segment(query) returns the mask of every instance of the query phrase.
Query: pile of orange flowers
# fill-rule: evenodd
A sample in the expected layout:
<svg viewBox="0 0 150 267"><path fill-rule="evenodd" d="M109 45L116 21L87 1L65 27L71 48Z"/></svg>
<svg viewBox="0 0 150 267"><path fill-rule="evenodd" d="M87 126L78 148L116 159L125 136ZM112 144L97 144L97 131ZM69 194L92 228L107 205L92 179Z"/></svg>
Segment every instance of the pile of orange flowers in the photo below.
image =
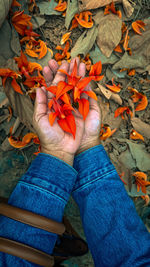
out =
<svg viewBox="0 0 150 267"><path fill-rule="evenodd" d="M104 76L100 76L102 68L101 62L98 62L92 66L89 73L89 77L82 78L82 77L77 75L77 62L75 61L73 69L71 74L69 74L63 70L59 70L63 73L67 75L67 82L61 81L55 86L46 87L47 91L49 91L55 95L48 104L50 111L49 117L49 121L52 126L57 116L57 122L64 131L72 134L74 139L75 139L76 130L76 126L75 119L73 112L77 112L74 107L77 107L84 120L85 120L88 114L89 110L89 101L83 97L83 93L96 100L97 100L96 94L92 91L86 91L86 87L90 82L92 80L96 81L100 81Z"/></svg>

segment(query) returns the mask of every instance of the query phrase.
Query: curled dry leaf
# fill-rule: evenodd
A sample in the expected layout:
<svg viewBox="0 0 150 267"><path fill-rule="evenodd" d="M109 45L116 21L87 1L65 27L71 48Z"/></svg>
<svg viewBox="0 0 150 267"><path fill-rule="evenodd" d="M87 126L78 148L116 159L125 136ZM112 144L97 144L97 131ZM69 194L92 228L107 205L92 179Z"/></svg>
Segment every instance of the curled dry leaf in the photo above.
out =
<svg viewBox="0 0 150 267"><path fill-rule="evenodd" d="M106 57L110 57L111 54L115 48L119 43L121 39L122 34L121 31L122 23L121 19L117 16L113 14L109 14L109 15L102 17L99 24L98 28L98 32L97 43L99 47L102 52Z"/></svg>
<svg viewBox="0 0 150 267"><path fill-rule="evenodd" d="M113 1L111 0L104 0L106 1L102 0L98 0L100 1L94 0L82 0L80 1L79 2L79 10L80 10L84 11L82 10L96 9L100 7L106 6L107 5L111 3ZM118 2L118 0L114 0L113 2Z"/></svg>
<svg viewBox="0 0 150 267"><path fill-rule="evenodd" d="M130 138L134 140L143 140L144 142L144 137L136 131L133 129L130 134Z"/></svg>
<svg viewBox="0 0 150 267"><path fill-rule="evenodd" d="M98 93L103 94L109 101L109 99L114 101L115 102L120 105L122 105L122 100L120 96L118 94L114 93L107 89L105 87L98 83L99 84L97 84L99 88L94 89L95 93L100 94Z"/></svg>

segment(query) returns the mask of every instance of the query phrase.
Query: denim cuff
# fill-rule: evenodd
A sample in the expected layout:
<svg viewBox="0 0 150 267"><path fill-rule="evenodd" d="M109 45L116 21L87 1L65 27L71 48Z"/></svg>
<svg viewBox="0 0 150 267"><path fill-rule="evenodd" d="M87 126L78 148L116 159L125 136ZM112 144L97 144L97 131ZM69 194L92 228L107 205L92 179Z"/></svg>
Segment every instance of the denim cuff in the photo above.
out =
<svg viewBox="0 0 150 267"><path fill-rule="evenodd" d="M84 185L94 181L97 179L105 179L106 175L107 174L113 172L115 169L102 145L98 145L98 146L93 147L75 156L73 168L78 172L78 175L75 186L74 185L73 191Z"/></svg>
<svg viewBox="0 0 150 267"><path fill-rule="evenodd" d="M43 153L39 153L39 154L33 161L26 173L22 178L19 183L29 184L40 188L40 190L44 190L53 194L60 198L66 202L67 202L69 198L74 184L77 177L77 173L76 170L66 163L56 157Z"/></svg>

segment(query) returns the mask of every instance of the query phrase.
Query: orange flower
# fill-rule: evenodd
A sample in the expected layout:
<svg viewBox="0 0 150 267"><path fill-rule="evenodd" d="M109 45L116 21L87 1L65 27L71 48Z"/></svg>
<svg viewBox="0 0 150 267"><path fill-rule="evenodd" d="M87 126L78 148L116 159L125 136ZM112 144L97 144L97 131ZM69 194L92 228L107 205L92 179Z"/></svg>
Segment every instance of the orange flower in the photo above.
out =
<svg viewBox="0 0 150 267"><path fill-rule="evenodd" d="M135 178L135 182L137 186L137 192L141 191L140 190L141 187L142 192L146 194L146 186L150 185L150 182L147 181L147 175L143 172L136 172L132 174Z"/></svg>
<svg viewBox="0 0 150 267"><path fill-rule="evenodd" d="M70 53L68 52L70 47L70 44L68 40L65 45L64 50L61 46L57 46L56 49L58 50L62 50L63 51L62 54L58 53L55 54L55 60L58 61L59 61L66 58L66 56L68 60L70 57Z"/></svg>
<svg viewBox="0 0 150 267"><path fill-rule="evenodd" d="M100 81L104 76L105 75L100 76L102 69L102 65L100 60L99 62L98 62L91 66L90 73L89 71L89 76L93 78L91 79L95 81Z"/></svg>
<svg viewBox="0 0 150 267"><path fill-rule="evenodd" d="M112 91L116 93L120 92L121 86L119 85L121 84L115 85L114 80L112 77L112 84L114 85L111 85L105 84L107 88L108 88Z"/></svg>
<svg viewBox="0 0 150 267"><path fill-rule="evenodd" d="M75 18L79 25L80 24L82 27L87 28L91 28L93 25L92 17L92 13L89 11L84 11L79 14L77 13L76 15L75 13Z"/></svg>
<svg viewBox="0 0 150 267"><path fill-rule="evenodd" d="M116 10L114 2L112 0L112 3L106 6L105 10L104 11L104 15L110 14L110 11L114 14L118 15L120 19L122 16L122 15L121 11L118 11Z"/></svg>
<svg viewBox="0 0 150 267"><path fill-rule="evenodd" d="M109 126L105 125L102 124L102 125L100 133L100 140L103 140L104 141L108 138L112 136L112 134L116 132L117 128L116 128L112 130L111 129Z"/></svg>
<svg viewBox="0 0 150 267"><path fill-rule="evenodd" d="M10 69L0 69L0 76L2 76L2 81L4 88L5 86L5 84L8 77L12 78L11 84L15 91L21 94L23 94L23 93L20 86L19 85L16 80L16 79L21 78L21 75L18 73Z"/></svg>
<svg viewBox="0 0 150 267"><path fill-rule="evenodd" d="M18 2L16 1L18 0L13 0L11 7L21 7L21 4Z"/></svg>
<svg viewBox="0 0 150 267"><path fill-rule="evenodd" d="M143 110L147 107L148 103L147 97L144 95L140 93L135 89L131 87L128 87L128 89L134 93L131 97L134 103L135 103L139 101L138 105L136 106L135 111L139 111Z"/></svg>
<svg viewBox="0 0 150 267"><path fill-rule="evenodd" d="M23 36L25 35L25 30L29 28L29 29L33 30L32 29L31 17L29 15L25 14L24 15L24 10L22 11L16 11L12 17L12 23L18 33Z"/></svg>
<svg viewBox="0 0 150 267"><path fill-rule="evenodd" d="M37 63L28 62L27 58L21 49L21 55L20 57L16 57L14 58L17 63L18 63L18 67L20 71L26 78L30 78L29 72L31 74L36 70L37 70L41 71L42 69L41 65Z"/></svg>
<svg viewBox="0 0 150 267"><path fill-rule="evenodd" d="M77 20L76 19L75 17L72 21L72 25L70 29L70 31L73 29L78 27L78 25L79 25Z"/></svg>
<svg viewBox="0 0 150 267"><path fill-rule="evenodd" d="M135 33L142 35L141 31L139 30L142 29L145 31L144 25L145 27L146 25L142 20L138 20L132 23L132 27Z"/></svg>
<svg viewBox="0 0 150 267"><path fill-rule="evenodd" d="M36 139L37 141L37 137L38 138L36 134L32 133L29 133L25 135L22 140L19 140L19 138L15 138L12 136L9 137L8 140L11 146L15 147L16 148L22 148L24 147L32 141L33 138L33 140Z"/></svg>
<svg viewBox="0 0 150 267"><path fill-rule="evenodd" d="M30 29L28 30L29 29L25 30L25 34L26 36L21 39L20 42L21 44L28 41L32 40L33 41L37 41L33 38L35 37L39 37L40 35L34 32Z"/></svg>
<svg viewBox="0 0 150 267"><path fill-rule="evenodd" d="M120 115L121 115L122 119L126 119L125 118L123 114L125 112L131 116L132 118L133 114L132 111L128 108L130 107L119 107L119 108L115 110L115 115L114 116L115 118L119 116Z"/></svg>
<svg viewBox="0 0 150 267"><path fill-rule="evenodd" d="M72 89L73 89L73 86L66 83L67 82L61 81L56 85L58 86L54 86L46 87L46 90L51 92L52 93L56 96L56 100L58 100L60 98L64 103L69 104L70 104L70 99L69 95L65 94Z"/></svg>
<svg viewBox="0 0 150 267"><path fill-rule="evenodd" d="M69 38L71 34L71 32L67 32L67 33L63 35L61 40L60 43L62 46L68 39L71 40L70 38Z"/></svg>
<svg viewBox="0 0 150 267"><path fill-rule="evenodd" d="M67 8L67 3L65 0L64 2L61 0L59 0L58 5L53 9L60 12L61 12L65 11Z"/></svg>
<svg viewBox="0 0 150 267"><path fill-rule="evenodd" d="M33 76L26 79L23 83L25 85L31 89L33 88L37 88L43 86L47 87L46 86L46 83L44 78L41 74L40 76Z"/></svg>
<svg viewBox="0 0 150 267"><path fill-rule="evenodd" d="M138 140L139 139L144 141L144 137L136 131L133 129L130 134L130 138L134 140Z"/></svg>
<svg viewBox="0 0 150 267"><path fill-rule="evenodd" d="M29 41L26 45L25 53L32 57L35 57L39 59L43 58L47 53L47 48L48 50L46 43L44 41L40 40L37 41L32 39L32 40Z"/></svg>
<svg viewBox="0 0 150 267"><path fill-rule="evenodd" d="M71 111L75 109L70 105L66 105L68 104L61 105L57 102L55 98L53 98L49 106L50 109L54 108L54 112L51 112L49 115L49 121L51 126L52 126L57 116L58 118L58 120L57 121L60 127L65 131L72 134L74 139L75 139L76 129L75 119Z"/></svg>
<svg viewBox="0 0 150 267"><path fill-rule="evenodd" d="M122 53L123 52L120 45L119 44L115 47L114 51L120 53Z"/></svg>

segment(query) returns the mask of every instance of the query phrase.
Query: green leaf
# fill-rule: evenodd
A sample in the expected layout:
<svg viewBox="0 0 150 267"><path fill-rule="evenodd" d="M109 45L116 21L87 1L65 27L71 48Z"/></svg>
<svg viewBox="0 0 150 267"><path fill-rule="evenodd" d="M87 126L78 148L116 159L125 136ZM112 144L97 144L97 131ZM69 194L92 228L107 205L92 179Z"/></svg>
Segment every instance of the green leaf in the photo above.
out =
<svg viewBox="0 0 150 267"><path fill-rule="evenodd" d="M67 5L66 15L65 20L65 27L68 29L70 25L71 21L73 18L75 14L79 12L78 5L78 1L76 0L70 1L72 0L68 0Z"/></svg>
<svg viewBox="0 0 150 267"><path fill-rule="evenodd" d="M43 14L48 15L61 15L61 12L59 12L53 9L57 6L58 3L53 0L49 1L51 2L45 2L37 3L37 4L40 9L40 15L45 15Z"/></svg>
<svg viewBox="0 0 150 267"><path fill-rule="evenodd" d="M91 29L85 30L81 36L80 36L75 44L75 45L71 51L71 57L73 58L80 54L83 54L85 57L90 50L94 44L97 36L98 32L97 26L94 25Z"/></svg>

